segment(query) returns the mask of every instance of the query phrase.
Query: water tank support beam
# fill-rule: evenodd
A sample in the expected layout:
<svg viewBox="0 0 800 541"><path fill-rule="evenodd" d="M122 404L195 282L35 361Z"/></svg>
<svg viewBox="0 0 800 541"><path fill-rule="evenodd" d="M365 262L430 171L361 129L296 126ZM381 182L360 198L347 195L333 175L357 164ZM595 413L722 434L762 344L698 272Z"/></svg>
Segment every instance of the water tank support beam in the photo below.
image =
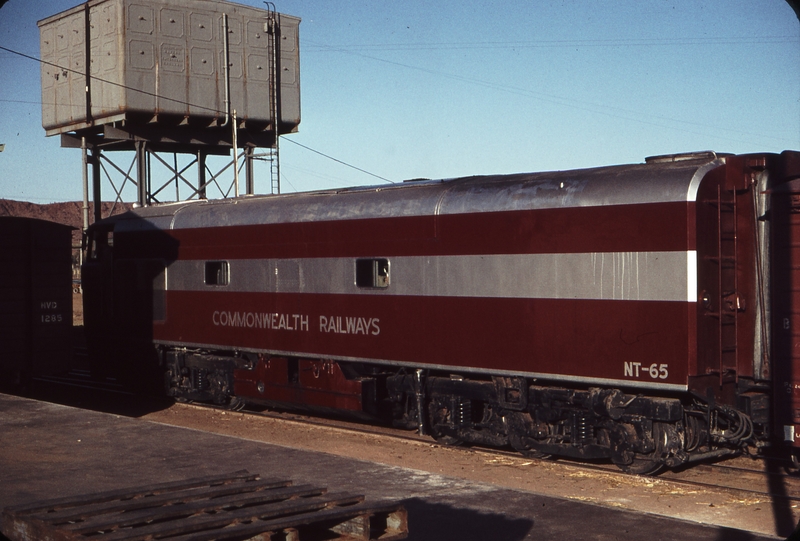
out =
<svg viewBox="0 0 800 541"><path fill-rule="evenodd" d="M94 221L96 222L102 219L101 178L100 149L96 147L92 147L90 161L92 165L92 179L94 208Z"/></svg>
<svg viewBox="0 0 800 541"><path fill-rule="evenodd" d="M136 140L135 143L135 147L137 167L137 171L136 182L137 182L138 204L143 207L149 204L148 196L147 175L147 154L145 141Z"/></svg>
<svg viewBox="0 0 800 541"><path fill-rule="evenodd" d="M202 151L198 151L197 154L198 180L196 193L200 199L207 199L206 192L206 187L207 183L206 178L206 159L207 155Z"/></svg>

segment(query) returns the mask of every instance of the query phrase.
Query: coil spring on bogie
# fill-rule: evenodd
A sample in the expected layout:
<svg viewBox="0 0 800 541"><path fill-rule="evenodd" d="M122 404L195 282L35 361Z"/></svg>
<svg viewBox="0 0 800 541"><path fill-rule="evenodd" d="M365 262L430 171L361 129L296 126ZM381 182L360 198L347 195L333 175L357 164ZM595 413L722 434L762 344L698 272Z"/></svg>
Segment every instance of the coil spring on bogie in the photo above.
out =
<svg viewBox="0 0 800 541"><path fill-rule="evenodd" d="M575 446L579 446L591 442L593 435L593 427L586 415L579 412L572 412L572 444Z"/></svg>
<svg viewBox="0 0 800 541"><path fill-rule="evenodd" d="M454 397L453 404L452 419L454 426L459 427L468 426L471 424L472 416L471 400L459 397Z"/></svg>
<svg viewBox="0 0 800 541"><path fill-rule="evenodd" d="M208 389L210 386L207 376L207 370L203 369L195 368L191 368L191 378L192 388L195 390L200 391Z"/></svg>

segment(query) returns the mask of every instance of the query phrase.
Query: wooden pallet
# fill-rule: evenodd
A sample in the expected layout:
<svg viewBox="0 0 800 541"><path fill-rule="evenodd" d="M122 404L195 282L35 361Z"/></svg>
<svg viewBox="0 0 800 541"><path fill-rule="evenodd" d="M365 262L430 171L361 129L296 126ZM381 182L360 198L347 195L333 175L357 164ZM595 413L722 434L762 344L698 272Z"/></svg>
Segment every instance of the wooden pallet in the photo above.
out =
<svg viewBox="0 0 800 541"><path fill-rule="evenodd" d="M407 514L402 506L395 504L368 505L360 495L328 493L326 488L292 484L289 480L263 479L257 474L240 471L230 474L53 500L5 509L0 520L0 531L12 541L64 541L81 540L104 541L163 540L174 541L247 540L260 541L377 540L388 541L408 537Z"/></svg>

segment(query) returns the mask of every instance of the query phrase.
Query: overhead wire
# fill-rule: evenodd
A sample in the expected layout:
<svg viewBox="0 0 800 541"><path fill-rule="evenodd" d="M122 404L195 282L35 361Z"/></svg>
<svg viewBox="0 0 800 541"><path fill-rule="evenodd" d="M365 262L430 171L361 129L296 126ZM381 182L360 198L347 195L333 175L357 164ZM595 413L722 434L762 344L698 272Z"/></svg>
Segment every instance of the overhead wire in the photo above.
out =
<svg viewBox="0 0 800 541"><path fill-rule="evenodd" d="M208 111L218 114L224 114L224 112L217 109L193 103L137 88L98 77L94 75L88 75L90 79L103 83L144 94L149 96ZM394 184L395 182L389 179L348 163L290 139L283 139L330 160L386 182ZM32 56L0 45L0 50L34 61L47 65L66 72L73 73L86 77L86 73L37 58ZM23 103L35 104L36 102L0 99L0 102ZM43 102L37 102L41 105Z"/></svg>
<svg viewBox="0 0 800 541"><path fill-rule="evenodd" d="M436 50L467 50L500 49L555 48L610 47L646 47L698 45L760 45L797 42L797 36L748 36L744 37L686 38L648 38L576 40L541 40L519 41L463 42L429 42L407 43L368 43L341 45L336 48L343 50L393 51ZM324 51L325 46L317 44L310 47L312 51L317 47ZM309 52L309 47L305 46L305 51Z"/></svg>
<svg viewBox="0 0 800 541"><path fill-rule="evenodd" d="M334 46L311 43L310 50L338 52L475 85L515 94L530 96L549 103L653 126L680 130L689 133L704 135L699 132L664 124L664 122L718 130L743 135L740 131L701 123L648 114L644 115L640 112L591 102L583 102L511 85L507 85L435 70L365 54L359 50L382 51L396 51L463 49L536 48L571 47L631 47L636 46L715 45L781 43L797 41L794 36L749 36L745 37L671 38L662 39L644 38L600 40L550 40L475 42L447 42L395 44L361 44ZM148 95L220 114L224 113L216 109L164 96L93 76L89 76L98 81L143 93ZM328 159L389 183L395 182L289 139L285 140ZM85 75L79 71L61 66L0 46L1 50L67 71ZM780 141L785 140L760 133L760 137ZM746 142L723 136L720 138L741 142ZM645 120L643 116L650 116L653 120Z"/></svg>
<svg viewBox="0 0 800 541"><path fill-rule="evenodd" d="M597 103L576 100L537 91L526 88L473 78L396 61L358 52L347 48L349 46L329 46L322 44L312 44L322 50L337 52L409 69L512 94L533 97L541 101L574 109L626 120L646 125L677 130L697 135L708 135L704 133L664 123L670 123L722 131L738 135L752 136L752 132L744 132L720 126L711 126L703 123L666 117ZM786 142L785 138L772 136L759 132L759 137L776 141ZM749 142L735 137L715 135L717 138L743 143ZM788 42L796 42L797 38L787 38ZM654 120L647 120L642 117L649 117Z"/></svg>
<svg viewBox="0 0 800 541"><path fill-rule="evenodd" d="M390 183L395 184L396 182L381 176L372 173L325 154L321 152L297 142L290 139L285 139L285 140L312 152L334 161L341 164L372 176Z"/></svg>

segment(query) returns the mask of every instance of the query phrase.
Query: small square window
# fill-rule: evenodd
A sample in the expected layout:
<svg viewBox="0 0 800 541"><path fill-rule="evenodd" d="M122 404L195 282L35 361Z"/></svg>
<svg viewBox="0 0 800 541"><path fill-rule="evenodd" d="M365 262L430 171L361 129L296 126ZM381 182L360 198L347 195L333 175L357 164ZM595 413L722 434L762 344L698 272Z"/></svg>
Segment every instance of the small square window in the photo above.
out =
<svg viewBox="0 0 800 541"><path fill-rule="evenodd" d="M362 288L388 288L390 281L389 260L384 258L375 258L373 259L357 259L355 263L356 285Z"/></svg>
<svg viewBox="0 0 800 541"><path fill-rule="evenodd" d="M205 284L211 286L225 286L229 284L230 277L229 268L229 263L226 261L207 261L205 264Z"/></svg>

